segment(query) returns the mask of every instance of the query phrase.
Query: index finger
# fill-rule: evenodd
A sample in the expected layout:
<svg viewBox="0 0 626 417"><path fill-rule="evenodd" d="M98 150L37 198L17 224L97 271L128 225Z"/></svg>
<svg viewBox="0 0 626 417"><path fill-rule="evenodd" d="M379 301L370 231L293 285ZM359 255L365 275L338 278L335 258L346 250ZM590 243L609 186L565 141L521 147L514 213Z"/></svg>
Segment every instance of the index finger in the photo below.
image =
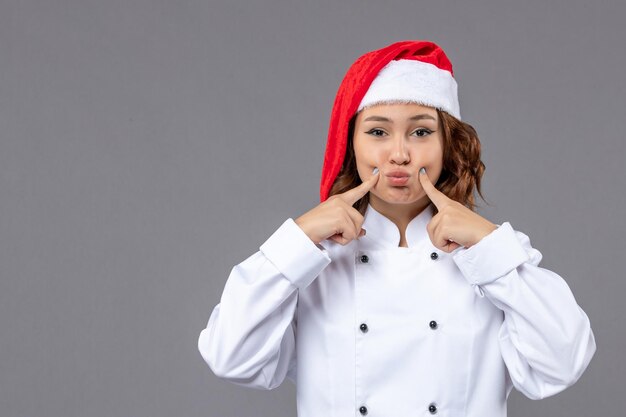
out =
<svg viewBox="0 0 626 417"><path fill-rule="evenodd" d="M351 206L357 202L361 198L373 187L375 186L380 176L379 170L374 174L373 174L366 180L359 185L345 192L337 195Z"/></svg>
<svg viewBox="0 0 626 417"><path fill-rule="evenodd" d="M423 167L418 171L419 180L424 190L432 202L434 203L438 210L439 210L451 200L445 194L440 191L434 186Z"/></svg>

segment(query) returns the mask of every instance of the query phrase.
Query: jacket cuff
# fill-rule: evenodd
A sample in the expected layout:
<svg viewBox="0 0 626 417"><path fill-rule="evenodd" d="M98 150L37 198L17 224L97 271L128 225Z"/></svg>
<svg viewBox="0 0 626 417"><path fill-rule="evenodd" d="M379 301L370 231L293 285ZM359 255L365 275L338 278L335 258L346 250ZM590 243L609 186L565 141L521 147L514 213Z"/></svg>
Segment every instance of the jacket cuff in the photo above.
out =
<svg viewBox="0 0 626 417"><path fill-rule="evenodd" d="M509 222L505 222L496 229L469 248L460 248L453 256L454 261L470 284L475 285L483 285L492 282L508 273L531 258L517 238L515 231Z"/></svg>
<svg viewBox="0 0 626 417"><path fill-rule="evenodd" d="M295 222L292 218L288 218L260 247L260 250L279 271L294 285L300 289L306 288L321 272L331 261L327 251L320 245L316 245Z"/></svg>

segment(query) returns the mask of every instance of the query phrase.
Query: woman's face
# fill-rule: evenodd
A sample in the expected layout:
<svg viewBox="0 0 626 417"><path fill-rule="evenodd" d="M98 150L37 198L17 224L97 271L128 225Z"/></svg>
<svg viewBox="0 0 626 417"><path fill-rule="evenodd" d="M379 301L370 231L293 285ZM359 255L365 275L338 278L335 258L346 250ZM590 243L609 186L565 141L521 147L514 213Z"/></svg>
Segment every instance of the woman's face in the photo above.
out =
<svg viewBox="0 0 626 417"><path fill-rule="evenodd" d="M436 183L443 168L443 142L437 110L420 104L402 104L380 104L362 110L356 117L353 143L358 173L363 182L370 177L374 167L378 167L381 175L375 187L370 190L370 202L374 208L398 204L424 207L429 200L418 179L418 170L424 166L432 183ZM405 178L397 178L400 174Z"/></svg>

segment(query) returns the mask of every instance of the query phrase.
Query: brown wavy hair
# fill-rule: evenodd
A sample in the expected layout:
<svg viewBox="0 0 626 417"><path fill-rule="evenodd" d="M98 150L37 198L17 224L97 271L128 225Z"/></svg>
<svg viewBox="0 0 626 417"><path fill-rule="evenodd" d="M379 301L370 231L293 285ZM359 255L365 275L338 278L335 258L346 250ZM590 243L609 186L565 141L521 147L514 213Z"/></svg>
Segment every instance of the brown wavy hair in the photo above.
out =
<svg viewBox="0 0 626 417"><path fill-rule="evenodd" d="M474 192L475 188L482 200L486 202L481 190L481 179L485 169L485 164L480 160L481 146L476 130L471 125L460 120L444 111L436 109L439 119L439 126L442 130L443 150L443 165L441 174L435 186L448 197L459 202L473 211L476 211L477 206L475 202ZM357 171L353 142L355 124L358 112L349 120L348 140L346 152L342 167L329 192L329 196L342 193L357 186L362 183ZM363 197L352 206L364 216L369 200L369 192Z"/></svg>

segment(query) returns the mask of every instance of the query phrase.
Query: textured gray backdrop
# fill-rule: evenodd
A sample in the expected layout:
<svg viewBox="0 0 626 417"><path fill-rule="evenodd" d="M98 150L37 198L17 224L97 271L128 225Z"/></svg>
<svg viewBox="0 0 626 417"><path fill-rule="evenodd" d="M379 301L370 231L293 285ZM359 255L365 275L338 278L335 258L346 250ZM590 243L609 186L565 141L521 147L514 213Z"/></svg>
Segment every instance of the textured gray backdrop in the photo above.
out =
<svg viewBox="0 0 626 417"><path fill-rule="evenodd" d="M535 402L514 391L509 400L509 416L622 416L626 406L624 268L626 144L622 127L626 114L624 1L549 1L316 1L86 0L0 0L0 415L12 417L120 416L196 417L295 416L295 387L288 382L272 392L238 387L215 378L197 351L197 339L220 295L230 269L253 253L287 217L295 218L318 203L318 187L329 117L336 90L348 66L362 53L402 39L430 39L441 45L452 59L459 88L462 117L478 130L483 145L485 194L491 205L482 204L481 214L495 222L507 221L526 234L545 257L541 265L563 275L590 319L599 346L595 357L579 382L559 395Z"/></svg>

